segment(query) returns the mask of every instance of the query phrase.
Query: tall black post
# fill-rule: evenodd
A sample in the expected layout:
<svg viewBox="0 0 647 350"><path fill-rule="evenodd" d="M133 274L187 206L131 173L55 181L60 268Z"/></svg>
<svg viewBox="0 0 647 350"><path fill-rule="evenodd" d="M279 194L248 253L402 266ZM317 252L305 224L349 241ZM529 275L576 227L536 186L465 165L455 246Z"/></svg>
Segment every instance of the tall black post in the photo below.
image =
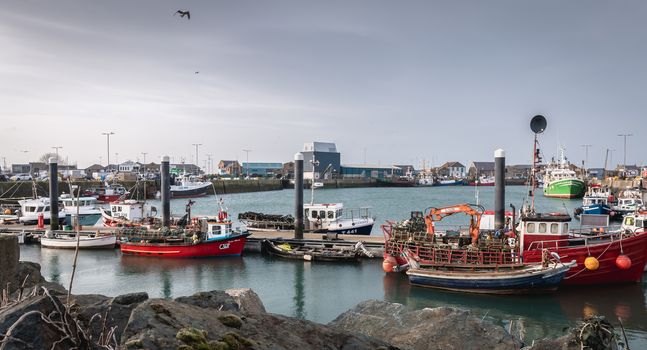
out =
<svg viewBox="0 0 647 350"><path fill-rule="evenodd" d="M58 167L57 160L54 156L49 159L50 192L49 190L50 206L50 226L51 230L59 230L59 222L58 193Z"/></svg>
<svg viewBox="0 0 647 350"><path fill-rule="evenodd" d="M295 239L303 239L303 229L304 225L303 210L303 172L304 158L302 153L296 153L294 157L294 173L295 195Z"/></svg>
<svg viewBox="0 0 647 350"><path fill-rule="evenodd" d="M495 230L500 230L504 228L505 218L505 213L504 209L505 201L505 151L501 149L497 149L494 154L495 158L495 199L494 203L495 225Z"/></svg>
<svg viewBox="0 0 647 350"><path fill-rule="evenodd" d="M162 223L164 227L170 227L170 169L169 156L163 156L161 162L161 190L162 212Z"/></svg>

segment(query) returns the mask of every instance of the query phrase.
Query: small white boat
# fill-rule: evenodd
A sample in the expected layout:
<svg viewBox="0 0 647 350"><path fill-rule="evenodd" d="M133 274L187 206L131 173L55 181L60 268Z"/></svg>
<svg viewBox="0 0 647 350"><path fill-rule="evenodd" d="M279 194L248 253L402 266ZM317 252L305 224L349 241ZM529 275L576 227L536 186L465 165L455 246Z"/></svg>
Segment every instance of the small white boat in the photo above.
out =
<svg viewBox="0 0 647 350"><path fill-rule="evenodd" d="M75 249L77 245L77 238L75 232L65 233L58 232L54 233L49 231L40 238L41 246L47 248L70 249ZM103 235L95 234L80 234L79 239L79 249L114 249L117 241L116 235L112 234Z"/></svg>
<svg viewBox="0 0 647 350"><path fill-rule="evenodd" d="M41 213L43 215L44 223L48 224L51 216L50 207L50 202L49 198L44 197L40 197L35 199L27 199L18 201L19 205L21 206L19 218L19 222L25 224L35 224L38 222L38 218ZM64 219L64 217L62 218L59 217L59 220Z"/></svg>

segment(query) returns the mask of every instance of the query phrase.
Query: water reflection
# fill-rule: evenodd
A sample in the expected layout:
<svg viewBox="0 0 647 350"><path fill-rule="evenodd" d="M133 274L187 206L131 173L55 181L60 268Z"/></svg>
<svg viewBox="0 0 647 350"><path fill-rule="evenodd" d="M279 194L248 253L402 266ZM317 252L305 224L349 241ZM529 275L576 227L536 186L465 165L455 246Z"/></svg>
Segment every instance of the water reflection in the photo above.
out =
<svg viewBox="0 0 647 350"><path fill-rule="evenodd" d="M304 278L304 274L305 264L300 262L295 262L294 267L294 285L295 293L293 298L294 302L294 316L300 318L305 319L307 315L305 308L305 299Z"/></svg>
<svg viewBox="0 0 647 350"><path fill-rule="evenodd" d="M61 283L61 276L60 267L59 256L57 255L50 255L48 261L49 266L50 264L50 275L48 279L50 281L56 283Z"/></svg>
<svg viewBox="0 0 647 350"><path fill-rule="evenodd" d="M605 287L563 288L556 292L536 295L481 295L438 290L410 285L405 274L385 274L383 280L385 300L404 304L410 309L419 309L446 306L470 309L473 314L485 316L505 326L514 321L523 324L528 335L534 338L557 335L561 327L571 326L574 321L593 314L606 316L615 325L619 316L626 328L643 331L647 330L647 308L642 284L617 285Z"/></svg>

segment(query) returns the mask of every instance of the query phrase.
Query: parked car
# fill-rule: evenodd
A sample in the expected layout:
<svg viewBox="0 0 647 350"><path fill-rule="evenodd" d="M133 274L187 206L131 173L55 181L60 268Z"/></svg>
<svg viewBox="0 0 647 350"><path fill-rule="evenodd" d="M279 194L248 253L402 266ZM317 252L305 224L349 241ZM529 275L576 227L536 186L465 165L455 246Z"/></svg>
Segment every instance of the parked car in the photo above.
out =
<svg viewBox="0 0 647 350"><path fill-rule="evenodd" d="M32 180L32 176L30 174L24 173L21 173L11 176L10 180L13 181L30 181Z"/></svg>

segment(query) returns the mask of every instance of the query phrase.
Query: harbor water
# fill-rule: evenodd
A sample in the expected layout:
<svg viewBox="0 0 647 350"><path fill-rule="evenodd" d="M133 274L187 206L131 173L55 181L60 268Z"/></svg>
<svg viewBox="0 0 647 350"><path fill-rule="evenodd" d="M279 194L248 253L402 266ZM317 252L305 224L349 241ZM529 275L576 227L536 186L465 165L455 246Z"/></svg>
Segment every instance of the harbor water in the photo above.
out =
<svg viewBox="0 0 647 350"><path fill-rule="evenodd" d="M591 287L563 288L553 293L519 296L473 295L410 286L405 275L383 273L381 259L365 260L356 264L317 263L277 259L255 254L232 258L194 259L175 260L128 256L122 256L118 250L103 251L81 251L74 281L73 294L90 293L112 296L145 290L152 297L171 298L209 290L235 288L251 288L258 293L269 312L299 317L324 324L363 300L375 299L401 303L412 309L446 306L468 309L475 315L514 330L521 331L527 344L536 339L563 335L563 328L573 326L575 321L591 314L606 316L619 330L618 317L622 320L632 348L647 348L647 283ZM402 220L409 217L410 211L455 204L476 202L474 187L418 187L414 188L368 188L315 190L315 203L343 202L346 209L370 206L377 222L371 235L382 235L379 225L387 220ZM293 215L294 190L221 195L232 216L247 211ZM25 245L21 251L21 259L41 263L44 278L69 286L74 251L43 249L35 245ZM582 201L545 198L538 192L534 205L540 211L566 211L571 213ZM194 198L193 214L213 214L217 212L217 197ZM506 203L512 203L519 209L527 193L527 187L515 186L506 188ZM478 188L480 205L493 210L493 187ZM441 222L454 225L467 224L468 218L459 213ZM171 212L181 214L188 200L172 200ZM304 191L305 202L310 201L310 191ZM575 219L570 227L577 228L578 223ZM152 202L158 209L160 202Z"/></svg>

